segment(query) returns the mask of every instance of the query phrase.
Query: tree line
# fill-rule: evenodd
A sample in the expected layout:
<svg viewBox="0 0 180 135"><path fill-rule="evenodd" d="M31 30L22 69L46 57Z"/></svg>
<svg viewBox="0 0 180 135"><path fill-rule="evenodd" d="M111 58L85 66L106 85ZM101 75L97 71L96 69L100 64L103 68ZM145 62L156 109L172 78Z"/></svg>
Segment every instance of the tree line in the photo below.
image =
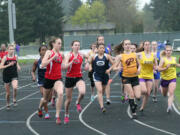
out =
<svg viewBox="0 0 180 135"><path fill-rule="evenodd" d="M12 0L16 4L17 28L15 31L15 38L16 42L27 44L36 40L34 39L39 39L41 43L48 37L53 36L60 36L64 33L62 32L64 23L70 23L73 25L82 25L92 23L97 23L99 24L107 22L111 22L116 24L116 32L125 33L130 32L134 33L143 32L159 32L180 31L180 0L152 0L148 5L147 3L141 11L137 7L138 0L87 0L86 4L79 0ZM0 42L8 42L9 38L8 25L8 15L7 0L1 0L0 7ZM69 4L69 8L65 7L68 2ZM66 1L66 4L62 5L63 1ZM68 14L66 14L67 10L64 9L69 9Z"/></svg>
<svg viewBox="0 0 180 135"><path fill-rule="evenodd" d="M16 12L17 28L15 31L15 41L19 43L28 44L29 42L33 42L36 40L34 39L39 39L41 43L42 42L45 41L45 38L54 35L52 36L57 36L62 35L63 13L61 5L62 0L14 0L13 2L15 3L16 7ZM0 41L3 42L8 42L9 38L9 34L8 29L9 29L8 22L8 5L7 0L5 0L0 6Z"/></svg>

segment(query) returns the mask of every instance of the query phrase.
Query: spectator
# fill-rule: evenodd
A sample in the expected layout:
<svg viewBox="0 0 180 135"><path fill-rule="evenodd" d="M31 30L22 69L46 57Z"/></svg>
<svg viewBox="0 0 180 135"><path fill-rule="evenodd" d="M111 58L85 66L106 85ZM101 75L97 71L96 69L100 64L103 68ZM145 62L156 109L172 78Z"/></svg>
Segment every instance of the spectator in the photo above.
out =
<svg viewBox="0 0 180 135"><path fill-rule="evenodd" d="M20 47L20 46L17 42L16 46L15 50L16 49L17 56L18 55L19 57Z"/></svg>
<svg viewBox="0 0 180 135"><path fill-rule="evenodd" d="M2 43L4 44L1 44L0 57L0 63L1 61L1 60L4 56L8 54L8 52L6 50L6 44Z"/></svg>

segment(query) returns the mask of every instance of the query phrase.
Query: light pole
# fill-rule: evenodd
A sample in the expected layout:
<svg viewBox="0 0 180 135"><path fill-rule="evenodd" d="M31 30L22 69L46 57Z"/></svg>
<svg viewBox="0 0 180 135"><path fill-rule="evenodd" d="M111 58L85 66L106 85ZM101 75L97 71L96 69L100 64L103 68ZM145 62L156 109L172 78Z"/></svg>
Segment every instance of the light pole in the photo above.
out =
<svg viewBox="0 0 180 135"><path fill-rule="evenodd" d="M15 5L16 4L12 3L12 0L8 0L8 10L9 24L9 42L12 43L14 42L14 29L16 29L16 16L15 9Z"/></svg>

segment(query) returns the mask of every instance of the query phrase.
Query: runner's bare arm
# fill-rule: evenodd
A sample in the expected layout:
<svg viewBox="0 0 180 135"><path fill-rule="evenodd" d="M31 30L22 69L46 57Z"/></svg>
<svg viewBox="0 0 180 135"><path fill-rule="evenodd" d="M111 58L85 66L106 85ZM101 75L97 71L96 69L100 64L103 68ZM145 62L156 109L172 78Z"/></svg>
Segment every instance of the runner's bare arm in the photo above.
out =
<svg viewBox="0 0 180 135"><path fill-rule="evenodd" d="M64 69L67 69L71 64L72 66L73 60L70 62L69 61L71 55L72 54L68 53L65 58L64 63Z"/></svg>
<svg viewBox="0 0 180 135"><path fill-rule="evenodd" d="M51 51L49 50L47 50L43 59L42 60L41 67L43 68L47 66L57 55L56 53L52 58L50 58L51 54Z"/></svg>
<svg viewBox="0 0 180 135"><path fill-rule="evenodd" d="M21 69L21 68L18 62L17 63L17 68L19 72Z"/></svg>
<svg viewBox="0 0 180 135"><path fill-rule="evenodd" d="M180 67L180 64L176 63L176 67ZM175 59L176 59L176 58L175 57Z"/></svg>
<svg viewBox="0 0 180 135"><path fill-rule="evenodd" d="M157 59L155 54L154 57L154 70L157 70L158 68L158 64Z"/></svg>
<svg viewBox="0 0 180 135"><path fill-rule="evenodd" d="M111 55L107 54L109 62L113 65L115 63Z"/></svg>
<svg viewBox="0 0 180 135"><path fill-rule="evenodd" d="M89 71L92 71L92 67L93 57L95 56L90 56L88 59L89 67Z"/></svg>
<svg viewBox="0 0 180 135"><path fill-rule="evenodd" d="M35 73L37 68L38 60L35 60L33 64L31 73L32 79L34 82L36 80L36 76Z"/></svg>
<svg viewBox="0 0 180 135"><path fill-rule="evenodd" d="M163 68L164 61L165 60L161 59L158 67L158 71L161 72L168 69L171 65L172 64L169 64L165 67Z"/></svg>
<svg viewBox="0 0 180 135"><path fill-rule="evenodd" d="M61 68L63 70L67 69L65 67L65 55L61 52L60 52L62 57L62 61Z"/></svg>
<svg viewBox="0 0 180 135"><path fill-rule="evenodd" d="M115 59L115 62L113 66L113 70L115 71L120 70L121 66L120 67L121 63L121 55L117 55Z"/></svg>
<svg viewBox="0 0 180 135"><path fill-rule="evenodd" d="M135 60L137 60L137 64L138 68L136 75L139 75L141 70L141 66L138 58Z"/></svg>
<svg viewBox="0 0 180 135"><path fill-rule="evenodd" d="M14 62L10 62L8 65L4 65L6 60L6 56L4 57L3 58L0 65L0 69L3 69L8 67L14 65Z"/></svg>
<svg viewBox="0 0 180 135"><path fill-rule="evenodd" d="M111 64L113 64L108 68L110 69L106 70L106 72L108 75L113 68L115 63L114 62L109 54L107 54L108 59Z"/></svg>
<svg viewBox="0 0 180 135"><path fill-rule="evenodd" d="M83 54L85 55L83 56L85 59L85 63L84 70L88 71L87 70L89 69L89 65L88 58L91 56L87 54Z"/></svg>

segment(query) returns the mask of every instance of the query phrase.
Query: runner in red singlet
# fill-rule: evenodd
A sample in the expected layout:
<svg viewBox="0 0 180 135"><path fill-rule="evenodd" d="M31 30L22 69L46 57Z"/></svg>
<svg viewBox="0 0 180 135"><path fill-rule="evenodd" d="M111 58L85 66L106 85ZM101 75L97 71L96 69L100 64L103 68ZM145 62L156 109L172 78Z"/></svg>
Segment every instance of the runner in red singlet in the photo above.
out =
<svg viewBox="0 0 180 135"><path fill-rule="evenodd" d="M60 117L60 113L63 100L63 84L62 80L61 67L64 56L60 51L62 43L61 39L59 38L53 38L49 43L51 50L46 51L46 53L42 61L41 67L47 67L46 69L45 76L45 80L43 85L44 87L43 98L41 99L39 107L38 112L39 117L42 117L42 107L45 105L47 105L49 94L51 94L52 89L54 89L57 93L56 110L56 123L59 124L61 123ZM49 113L45 114L48 115L48 114Z"/></svg>
<svg viewBox="0 0 180 135"><path fill-rule="evenodd" d="M6 45L5 44L1 44L0 57L0 63L1 61L2 60L4 56L8 54L8 51L6 51Z"/></svg>
<svg viewBox="0 0 180 135"><path fill-rule="evenodd" d="M65 115L64 122L66 125L69 121L69 113L68 109L72 99L72 92L74 87L76 86L79 92L79 94L78 98L76 102L77 111L80 112L81 112L82 109L80 103L84 96L86 91L85 84L82 77L83 76L82 71L82 67L83 59L84 57L88 58L89 57L80 53L79 52L80 46L80 42L78 41L73 41L71 45L72 45L72 52L70 52L67 56L65 60L65 67L68 68L66 75L65 85L66 91L65 109ZM88 62L85 66L85 70L88 70Z"/></svg>

